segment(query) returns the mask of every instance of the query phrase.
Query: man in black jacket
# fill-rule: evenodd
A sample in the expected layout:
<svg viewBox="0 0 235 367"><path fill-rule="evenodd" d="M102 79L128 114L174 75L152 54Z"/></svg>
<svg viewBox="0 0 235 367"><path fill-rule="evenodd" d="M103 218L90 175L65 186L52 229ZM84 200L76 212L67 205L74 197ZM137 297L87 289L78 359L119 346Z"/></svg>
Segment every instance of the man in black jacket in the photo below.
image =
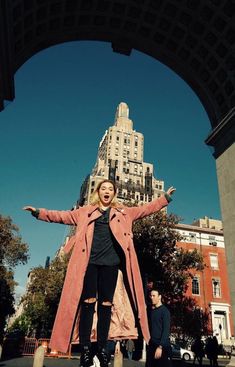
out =
<svg viewBox="0 0 235 367"><path fill-rule="evenodd" d="M146 367L170 367L171 365L170 357L171 353L170 338L170 313L166 306L162 304L161 295L159 291L155 288L153 288L150 294L151 301L152 305L149 311L149 319L150 333L151 337L149 342L147 354Z"/></svg>

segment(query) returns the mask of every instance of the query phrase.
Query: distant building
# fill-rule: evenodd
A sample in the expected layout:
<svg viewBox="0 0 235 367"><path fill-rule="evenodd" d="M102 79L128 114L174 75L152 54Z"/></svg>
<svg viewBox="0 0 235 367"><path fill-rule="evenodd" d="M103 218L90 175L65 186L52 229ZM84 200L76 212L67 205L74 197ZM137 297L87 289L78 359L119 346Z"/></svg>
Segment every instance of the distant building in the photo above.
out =
<svg viewBox="0 0 235 367"><path fill-rule="evenodd" d="M195 220L192 224L193 226L197 226L201 228L206 228L218 230L223 230L222 220L217 220L210 218L206 216L203 218L199 218L201 219Z"/></svg>
<svg viewBox="0 0 235 367"><path fill-rule="evenodd" d="M115 181L118 188L118 197L120 201L143 202L148 202L155 198L161 196L164 191L164 181L156 179L153 175L153 164L144 162L144 137L142 133L138 132L133 129L133 122L129 117L129 109L126 103L123 102L118 105L113 125L107 129L99 144L97 159L91 174L87 176L81 188L81 195L77 205L82 205L89 202L90 196L98 182L106 178Z"/></svg>
<svg viewBox="0 0 235 367"><path fill-rule="evenodd" d="M182 241L177 243L177 246L190 251L195 249L201 253L203 257L205 266L204 271L195 271L193 279L190 282L186 295L191 296L197 301L199 309L210 311L210 328L214 335L216 335L219 341L228 342L234 333L231 315L231 304L226 261L225 246L222 228L222 222L217 220L210 219L210 221L206 220L207 224L215 226L220 229L214 229L209 227L205 227L205 219L200 219L194 223L200 223L200 226L181 224L177 224L177 229L183 237Z"/></svg>

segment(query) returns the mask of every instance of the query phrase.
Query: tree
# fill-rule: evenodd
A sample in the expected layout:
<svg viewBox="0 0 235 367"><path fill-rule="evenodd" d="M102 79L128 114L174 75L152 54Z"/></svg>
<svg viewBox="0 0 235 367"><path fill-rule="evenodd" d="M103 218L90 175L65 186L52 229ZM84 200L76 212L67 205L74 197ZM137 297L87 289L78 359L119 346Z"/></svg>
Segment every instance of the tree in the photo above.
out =
<svg viewBox="0 0 235 367"><path fill-rule="evenodd" d="M177 241L181 241L181 234L175 230L176 225L180 219L174 214L167 215L162 211L137 221L134 225L134 241L139 263L145 286L149 280L153 281L164 294L164 300L172 311L172 315L176 315L177 310L177 316L173 318L174 330L179 334L184 335L184 339L191 336L197 329L194 322L194 330L192 327L192 322L185 321L190 319L195 321L195 314L194 310L198 307L194 299L185 296L189 281L193 276L195 270L202 271L204 267L202 255L196 249L190 252L176 246ZM204 319L203 327L199 322L199 329L206 330L208 317L202 312L200 322Z"/></svg>
<svg viewBox="0 0 235 367"><path fill-rule="evenodd" d="M37 337L50 337L50 333L52 328L56 312L59 302L67 267L69 256L66 255L57 257L53 260L48 268L44 268L40 266L33 269L30 274L29 282L25 296L22 299L24 306L23 316L28 320L28 335L33 335Z"/></svg>
<svg viewBox="0 0 235 367"><path fill-rule="evenodd" d="M14 280L14 273L13 269L18 265L27 263L28 257L28 245L23 242L19 234L19 230L17 226L13 223L11 218L0 215L0 343L2 343L3 338L4 330L6 323L7 318L14 313L14 289L17 284Z"/></svg>

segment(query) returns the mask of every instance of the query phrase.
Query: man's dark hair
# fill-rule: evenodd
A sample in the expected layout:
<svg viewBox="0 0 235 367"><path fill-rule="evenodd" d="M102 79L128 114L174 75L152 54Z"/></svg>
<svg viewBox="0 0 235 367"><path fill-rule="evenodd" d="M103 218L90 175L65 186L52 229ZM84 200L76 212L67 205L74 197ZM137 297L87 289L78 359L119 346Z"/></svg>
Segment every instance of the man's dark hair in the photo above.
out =
<svg viewBox="0 0 235 367"><path fill-rule="evenodd" d="M157 291L159 295L162 295L163 294L162 290L163 292L163 285L159 283L162 283L160 282L153 282L153 285L151 291Z"/></svg>

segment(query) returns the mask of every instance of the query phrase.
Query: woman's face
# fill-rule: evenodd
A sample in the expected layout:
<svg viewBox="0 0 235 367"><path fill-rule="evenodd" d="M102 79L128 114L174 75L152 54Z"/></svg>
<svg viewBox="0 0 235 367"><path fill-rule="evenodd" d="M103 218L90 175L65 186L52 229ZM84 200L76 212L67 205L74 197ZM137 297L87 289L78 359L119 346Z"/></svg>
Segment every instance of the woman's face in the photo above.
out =
<svg viewBox="0 0 235 367"><path fill-rule="evenodd" d="M115 194L114 187L112 183L108 182L103 182L100 187L98 192L100 200L102 205L106 207L110 205L113 198Z"/></svg>

